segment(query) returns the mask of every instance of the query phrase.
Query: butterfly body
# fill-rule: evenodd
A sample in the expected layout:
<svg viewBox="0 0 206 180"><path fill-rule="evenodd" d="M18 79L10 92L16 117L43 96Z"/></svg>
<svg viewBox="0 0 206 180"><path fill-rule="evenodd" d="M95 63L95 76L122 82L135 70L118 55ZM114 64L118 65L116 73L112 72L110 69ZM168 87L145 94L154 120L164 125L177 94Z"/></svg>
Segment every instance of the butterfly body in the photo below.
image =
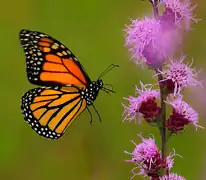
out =
<svg viewBox="0 0 206 180"><path fill-rule="evenodd" d="M94 81L90 84L87 86L85 90L81 91L81 97L82 99L86 99L88 105L94 104L92 103L95 101L100 89L103 87L103 81L100 79L96 81Z"/></svg>
<svg viewBox="0 0 206 180"><path fill-rule="evenodd" d="M23 95L21 105L22 113L25 119L38 134L44 137L52 139L57 139L63 135L66 130L71 124L89 105L93 106L93 102L95 101L100 89L104 89L102 80L92 81L90 79L83 67L71 51L64 45L55 39L48 35L40 32L27 30L20 30L20 41L26 57L26 71L29 82L36 85L43 86L38 88L32 89Z"/></svg>

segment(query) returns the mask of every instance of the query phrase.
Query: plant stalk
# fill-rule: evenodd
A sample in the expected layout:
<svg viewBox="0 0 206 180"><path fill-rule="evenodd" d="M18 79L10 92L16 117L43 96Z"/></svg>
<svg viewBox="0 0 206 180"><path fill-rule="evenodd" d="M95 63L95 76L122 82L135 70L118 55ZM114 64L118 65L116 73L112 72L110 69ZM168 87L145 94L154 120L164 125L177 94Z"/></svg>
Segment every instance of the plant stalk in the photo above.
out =
<svg viewBox="0 0 206 180"><path fill-rule="evenodd" d="M167 146L166 127L166 102L165 104L166 96L164 91L164 87L161 82L163 80L163 76L160 74L159 74L157 70L156 71L158 74L158 79L160 91L161 105L160 118L161 124L160 128L161 142L161 155L164 160L166 157ZM162 70L160 67L160 71ZM165 171L163 172L166 172L166 168Z"/></svg>
<svg viewBox="0 0 206 180"><path fill-rule="evenodd" d="M153 7L154 17L157 18L159 16L158 7L157 8L158 4L158 0L149 0Z"/></svg>
<svg viewBox="0 0 206 180"><path fill-rule="evenodd" d="M165 94L164 87L161 82L165 78L163 78L162 74L159 73L157 69L156 68L156 72L158 75L158 79L160 92L161 106L160 116L159 117L161 122L159 123L161 124L160 127L161 145L161 155L162 159L166 160L167 145L166 128L166 102L165 104L166 97L167 95ZM154 17L157 18L158 18L159 14L158 9L158 1L160 0L149 0L151 3L153 7ZM167 173L167 169L166 168L160 172L162 176L166 174ZM162 71L162 68L159 68L160 71Z"/></svg>

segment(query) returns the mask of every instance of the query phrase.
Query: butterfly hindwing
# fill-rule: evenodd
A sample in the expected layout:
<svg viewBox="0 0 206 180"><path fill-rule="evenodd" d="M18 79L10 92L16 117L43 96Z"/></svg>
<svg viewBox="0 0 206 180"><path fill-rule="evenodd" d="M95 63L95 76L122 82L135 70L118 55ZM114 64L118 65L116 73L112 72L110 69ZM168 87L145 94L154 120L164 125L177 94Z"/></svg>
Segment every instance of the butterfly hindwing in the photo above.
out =
<svg viewBox="0 0 206 180"><path fill-rule="evenodd" d="M23 95L21 107L24 118L30 125L38 134L47 138L54 139L61 137L64 133L67 127L71 125L71 124L85 109L87 105L86 100L81 98L80 93L81 89L76 86L69 86L44 87L32 89Z"/></svg>
<svg viewBox="0 0 206 180"><path fill-rule="evenodd" d="M65 85L69 84L78 85L82 84L86 86L92 82L89 77L85 71L83 67L74 55L68 48L58 41L50 36L46 34L35 31L21 30L20 33L20 39L22 47L23 47L26 58L26 66L27 74L29 81L33 84L46 86L61 85Z"/></svg>

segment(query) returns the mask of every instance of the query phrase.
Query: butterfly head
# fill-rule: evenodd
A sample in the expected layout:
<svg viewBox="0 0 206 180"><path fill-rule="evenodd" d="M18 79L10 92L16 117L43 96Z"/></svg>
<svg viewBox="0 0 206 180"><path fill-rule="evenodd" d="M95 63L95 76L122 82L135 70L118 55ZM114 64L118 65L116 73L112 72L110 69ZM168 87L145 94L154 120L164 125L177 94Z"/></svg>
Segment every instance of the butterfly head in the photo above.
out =
<svg viewBox="0 0 206 180"><path fill-rule="evenodd" d="M98 79L95 83L96 83L97 88L100 89L102 88L104 84L103 85L103 80L102 79Z"/></svg>
<svg viewBox="0 0 206 180"><path fill-rule="evenodd" d="M104 83L103 85L103 80L101 79L96 80L98 81L92 81L87 88L92 92L94 92L98 93L101 88L102 90Z"/></svg>

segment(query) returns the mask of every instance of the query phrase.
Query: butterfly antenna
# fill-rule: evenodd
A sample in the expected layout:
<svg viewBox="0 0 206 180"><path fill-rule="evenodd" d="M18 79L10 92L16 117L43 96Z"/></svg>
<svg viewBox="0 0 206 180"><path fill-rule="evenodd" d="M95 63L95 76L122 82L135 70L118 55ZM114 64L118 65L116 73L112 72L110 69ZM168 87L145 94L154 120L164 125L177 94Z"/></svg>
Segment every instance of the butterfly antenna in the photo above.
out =
<svg viewBox="0 0 206 180"><path fill-rule="evenodd" d="M116 65L112 64L110 65L102 72L98 78L99 79L103 76L114 68L117 67L119 67L119 65Z"/></svg>
<svg viewBox="0 0 206 180"><path fill-rule="evenodd" d="M99 113L98 112L94 105L92 104L93 109L94 109L98 116L100 123L102 120Z"/></svg>
<svg viewBox="0 0 206 180"><path fill-rule="evenodd" d="M108 94L110 93L114 93L116 92L112 90L104 87L102 87L101 90L102 90Z"/></svg>
<svg viewBox="0 0 206 180"><path fill-rule="evenodd" d="M106 86L110 87L110 90L114 90L113 86L110 84L105 84L103 85ZM108 89L108 88L107 87L107 89ZM105 87L104 87L104 88L105 88Z"/></svg>

